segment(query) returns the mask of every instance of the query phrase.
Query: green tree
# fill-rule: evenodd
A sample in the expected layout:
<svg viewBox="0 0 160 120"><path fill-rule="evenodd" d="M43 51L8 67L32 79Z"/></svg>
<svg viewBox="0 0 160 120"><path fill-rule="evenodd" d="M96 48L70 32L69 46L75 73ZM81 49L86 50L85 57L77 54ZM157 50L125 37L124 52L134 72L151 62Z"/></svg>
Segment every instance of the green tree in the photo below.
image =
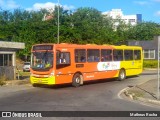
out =
<svg viewBox="0 0 160 120"><path fill-rule="evenodd" d="M160 24L151 22L143 22L133 26L129 24L125 24L121 19L114 20L108 16L102 15L102 13L96 9L87 7L83 8L79 8L75 11L64 10L61 6L60 9L60 42L74 43L83 44L91 43L100 44L125 44L127 40L152 40L154 35L160 34ZM19 56L30 56L30 50L33 44L46 43L57 43L57 32L58 26L57 22L58 14L58 8L56 5L54 12L52 13L44 9L37 11L28 11L20 9L16 9L12 12L7 10L0 9L0 40L11 41L24 42L26 47L25 49L19 52ZM50 15L54 18L49 20L44 21L44 15ZM116 29L114 28L117 24Z"/></svg>
<svg viewBox="0 0 160 120"><path fill-rule="evenodd" d="M160 25L156 23L150 22L144 22L137 24L138 25L132 27L131 29L130 27L128 34L129 34L128 37L129 40L153 40L154 35L160 34Z"/></svg>
<svg viewBox="0 0 160 120"><path fill-rule="evenodd" d="M74 39L76 40L72 42L83 43L93 43L97 42L93 40L96 40L99 35L100 34L98 34L100 30L102 27L102 26L101 22L103 18L101 12L100 12L97 10L93 8L81 8L77 9L77 11L73 13L72 18L73 22L72 27L73 25L73 30L75 31L76 35Z"/></svg>

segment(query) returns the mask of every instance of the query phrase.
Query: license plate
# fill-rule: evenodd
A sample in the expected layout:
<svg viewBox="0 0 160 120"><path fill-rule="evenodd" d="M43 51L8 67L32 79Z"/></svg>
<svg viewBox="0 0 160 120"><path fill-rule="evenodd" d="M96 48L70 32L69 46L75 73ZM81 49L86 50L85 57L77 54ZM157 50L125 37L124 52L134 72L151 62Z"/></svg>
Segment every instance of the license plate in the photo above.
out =
<svg viewBox="0 0 160 120"><path fill-rule="evenodd" d="M39 83L43 82L41 81L43 80L38 80Z"/></svg>

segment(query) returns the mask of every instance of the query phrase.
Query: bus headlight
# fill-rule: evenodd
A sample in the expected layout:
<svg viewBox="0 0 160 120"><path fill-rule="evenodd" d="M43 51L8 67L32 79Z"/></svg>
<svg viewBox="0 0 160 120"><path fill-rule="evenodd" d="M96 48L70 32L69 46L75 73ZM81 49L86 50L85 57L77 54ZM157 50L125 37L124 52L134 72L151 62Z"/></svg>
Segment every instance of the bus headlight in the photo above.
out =
<svg viewBox="0 0 160 120"><path fill-rule="evenodd" d="M50 76L54 76L54 72L51 72Z"/></svg>

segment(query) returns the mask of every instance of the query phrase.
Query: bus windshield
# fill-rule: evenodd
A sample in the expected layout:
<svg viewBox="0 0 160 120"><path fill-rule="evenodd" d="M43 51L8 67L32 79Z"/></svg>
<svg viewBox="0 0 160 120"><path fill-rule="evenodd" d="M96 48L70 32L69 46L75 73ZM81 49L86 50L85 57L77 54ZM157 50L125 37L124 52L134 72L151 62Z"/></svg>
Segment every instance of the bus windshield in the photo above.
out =
<svg viewBox="0 0 160 120"><path fill-rule="evenodd" d="M32 59L31 68L35 70L47 70L52 67L53 67L53 52L43 51L45 52L32 52L31 59Z"/></svg>

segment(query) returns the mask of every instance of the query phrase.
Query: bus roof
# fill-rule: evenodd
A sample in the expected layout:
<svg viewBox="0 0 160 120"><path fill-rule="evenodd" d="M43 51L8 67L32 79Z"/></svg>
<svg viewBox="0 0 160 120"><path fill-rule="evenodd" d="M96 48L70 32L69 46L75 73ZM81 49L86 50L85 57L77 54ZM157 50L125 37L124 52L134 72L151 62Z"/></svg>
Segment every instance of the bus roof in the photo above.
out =
<svg viewBox="0 0 160 120"><path fill-rule="evenodd" d="M42 45L52 45L57 47L61 47L62 49L62 47L71 48L96 48L94 49L98 48L98 49L102 48L103 50L103 48L112 49L129 49L133 48L134 49L139 49L143 47L139 46L134 46L120 45L119 46L115 45L103 44L104 45L90 44L82 44L84 45L80 44L76 44L64 43L57 44L49 43L45 43L41 44L36 44L32 46L36 46L39 45L37 46Z"/></svg>

